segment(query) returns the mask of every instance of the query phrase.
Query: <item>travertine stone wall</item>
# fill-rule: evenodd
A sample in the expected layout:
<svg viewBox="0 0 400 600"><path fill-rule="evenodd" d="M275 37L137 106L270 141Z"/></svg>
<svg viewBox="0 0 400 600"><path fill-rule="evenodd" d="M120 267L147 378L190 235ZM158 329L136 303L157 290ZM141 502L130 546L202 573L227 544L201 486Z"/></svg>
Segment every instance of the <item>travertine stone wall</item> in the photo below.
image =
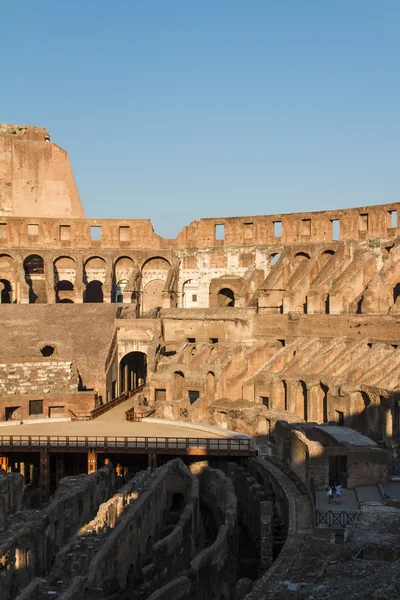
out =
<svg viewBox="0 0 400 600"><path fill-rule="evenodd" d="M0 596L2 600L14 600L22 589L29 584L36 574L46 574L49 570L58 551L79 528L96 514L99 505L110 497L115 492L115 474L111 464L91 474L65 478L61 480L59 488L46 508L42 511L36 511L30 510L20 513L14 522L10 522L6 537L0 541L0 562L3 566L3 575L0 579Z"/></svg>
<svg viewBox="0 0 400 600"><path fill-rule="evenodd" d="M50 142L50 135L45 129L28 126L0 124L0 170L1 174L0 185L0 215L9 216L69 218L83 218L84 214L68 157L67 152L55 144Z"/></svg>
<svg viewBox="0 0 400 600"><path fill-rule="evenodd" d="M23 505L24 487L24 479L22 475L15 473L0 474L0 532L6 529L9 516L21 510Z"/></svg>
<svg viewBox="0 0 400 600"><path fill-rule="evenodd" d="M61 361L48 361L0 364L0 395L25 394L30 394L34 393L39 395L53 393L59 393L64 392L69 393L78 391L78 379L76 371L74 372L71 362Z"/></svg>

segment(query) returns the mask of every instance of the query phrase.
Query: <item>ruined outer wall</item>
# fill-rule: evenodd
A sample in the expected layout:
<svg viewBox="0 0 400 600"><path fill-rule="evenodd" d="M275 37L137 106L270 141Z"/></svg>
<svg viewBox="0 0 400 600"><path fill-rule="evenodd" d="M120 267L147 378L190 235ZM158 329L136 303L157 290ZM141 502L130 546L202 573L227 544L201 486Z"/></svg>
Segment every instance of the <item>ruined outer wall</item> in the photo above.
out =
<svg viewBox="0 0 400 600"><path fill-rule="evenodd" d="M5 126L0 124L0 215L5 216L24 217L31 216L35 218L47 217L60 218L64 217L73 218L83 218L84 214L70 164L67 152L53 143L49 142L49 135L46 129L23 126Z"/></svg>
<svg viewBox="0 0 400 600"><path fill-rule="evenodd" d="M381 238L395 238L399 233L399 219L396 226L392 228L392 214L400 210L400 203L392 203L352 209L246 217L203 219L196 221L185 227L175 239L165 239L155 233L149 219L85 219L77 210L61 213L51 208L41 212L35 209L29 213L12 213L2 210L4 230L2 236L5 246L11 247L35 245L39 248L57 247L84 248L96 247L100 248L187 249L186 258L196 257L195 248L214 248L221 251L222 261L224 249L231 247L275 246L278 250L289 244L308 244L318 242L324 243L339 240L363 240ZM101 227L101 240L91 240L91 226ZM224 239L217 239L215 228L219 224L224 224ZM28 224L38 224L37 234L34 239L28 233ZM338 237L333 234L332 220L341 222L340 233ZM274 235L274 223L282 223L282 235ZM52 153L65 152L53 144L42 142L45 148L57 148ZM304 223L307 223L307 233L304 233ZM68 227L61 232L60 226ZM49 155L47 162L54 159ZM252 226L249 236L249 226L251 222ZM33 145L39 142L28 142ZM0 135L0 140L5 138Z"/></svg>
<svg viewBox="0 0 400 600"><path fill-rule="evenodd" d="M114 330L115 305L100 304L64 305L60 304L51 306L45 305L0 305L1 334L2 342L0 346L0 363L22 363L29 362L36 358L43 360L40 351L43 346L50 345L56 348L51 360L73 362L79 370L84 385L88 388L96 388L100 394L105 395L105 383L104 366Z"/></svg>

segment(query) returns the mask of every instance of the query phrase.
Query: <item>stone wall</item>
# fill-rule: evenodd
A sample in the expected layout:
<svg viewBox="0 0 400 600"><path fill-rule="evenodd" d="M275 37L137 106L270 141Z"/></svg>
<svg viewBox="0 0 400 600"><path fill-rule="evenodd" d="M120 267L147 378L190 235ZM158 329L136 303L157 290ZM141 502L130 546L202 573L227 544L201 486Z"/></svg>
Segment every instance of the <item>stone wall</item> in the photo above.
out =
<svg viewBox="0 0 400 600"><path fill-rule="evenodd" d="M217 537L212 544L200 552L190 563L190 567L186 572L153 593L147 600L168 600L173 597L182 600L208 600L212 598L233 597L236 579L237 537L236 525L237 519L237 504L232 482L220 471L207 468L200 476L200 496L212 512L218 529Z"/></svg>
<svg viewBox="0 0 400 600"><path fill-rule="evenodd" d="M71 362L47 360L21 363L0 363L0 396L16 394L16 395L33 394L41 396L45 394L56 393L69 393L78 391L78 375Z"/></svg>
<svg viewBox="0 0 400 600"><path fill-rule="evenodd" d="M55 144L50 142L50 134L43 128L38 128L29 126L0 124L0 169L2 176L0 183L0 216L30 217L35 224L38 218L48 217L59 218L83 218L84 214L68 157L67 152Z"/></svg>
<svg viewBox="0 0 400 600"><path fill-rule="evenodd" d="M93 517L101 503L108 499L115 489L115 474L111 464L92 474L65 478L61 480L59 488L44 511L30 510L19 512L10 523L7 530L0 540L0 562L2 578L0 576L0 596L2 600L13 600L24 587L36 576L43 576L48 572L58 551L79 528Z"/></svg>
<svg viewBox="0 0 400 600"><path fill-rule="evenodd" d="M23 506L24 486L24 481L23 476L15 473L0 474L0 532L4 531L7 528L9 515L10 515L21 510Z"/></svg>

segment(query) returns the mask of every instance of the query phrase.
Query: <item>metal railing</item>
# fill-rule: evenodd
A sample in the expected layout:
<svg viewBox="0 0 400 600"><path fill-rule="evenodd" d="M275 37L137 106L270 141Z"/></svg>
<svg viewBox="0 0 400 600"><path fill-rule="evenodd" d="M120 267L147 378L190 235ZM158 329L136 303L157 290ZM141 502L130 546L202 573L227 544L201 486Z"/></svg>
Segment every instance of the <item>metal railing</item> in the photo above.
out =
<svg viewBox="0 0 400 600"><path fill-rule="evenodd" d="M108 402L88 412L75 412L69 409L71 416L73 421L86 421L95 419L105 413L114 408L120 404L133 396L143 390L144 384L132 390L127 393L124 393Z"/></svg>
<svg viewBox="0 0 400 600"><path fill-rule="evenodd" d="M389 464L389 468L390 474L392 477L396 477L400 476L400 458L392 458Z"/></svg>
<svg viewBox="0 0 400 600"><path fill-rule="evenodd" d="M143 419L148 417L152 415L155 411L154 409L145 411L136 411L133 407L125 412L125 417L128 422L141 422Z"/></svg>
<svg viewBox="0 0 400 600"><path fill-rule="evenodd" d="M337 512L331 511L331 510L324 512L316 510L316 526L320 525L325 525L329 527L339 526L343 528L353 523L356 519L357 513L349 513L345 511Z"/></svg>
<svg viewBox="0 0 400 600"><path fill-rule="evenodd" d="M75 436L7 435L0 435L0 448L4 450L8 448L14 449L16 448L25 450L56 449L108 450L119 449L129 451L152 450L172 450L186 452L193 450L204 450L204 454L230 453L251 455L252 451L250 444L251 439L207 438L154 437L124 436Z"/></svg>

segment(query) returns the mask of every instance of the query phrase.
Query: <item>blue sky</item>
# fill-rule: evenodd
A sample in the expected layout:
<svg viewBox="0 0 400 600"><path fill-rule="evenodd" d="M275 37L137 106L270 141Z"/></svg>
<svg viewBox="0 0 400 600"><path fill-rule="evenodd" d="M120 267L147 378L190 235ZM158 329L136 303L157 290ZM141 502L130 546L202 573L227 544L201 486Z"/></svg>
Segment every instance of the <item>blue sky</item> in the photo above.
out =
<svg viewBox="0 0 400 600"><path fill-rule="evenodd" d="M202 0L118 0L114 2L99 0L23 0L0 3L1 32L0 121L45 126L50 130L53 141L68 150L87 217L150 217L157 234L174 238L183 226L198 218L330 209L399 201L400 172L400 2L396 0L351 0L327 2L304 0Z"/></svg>

